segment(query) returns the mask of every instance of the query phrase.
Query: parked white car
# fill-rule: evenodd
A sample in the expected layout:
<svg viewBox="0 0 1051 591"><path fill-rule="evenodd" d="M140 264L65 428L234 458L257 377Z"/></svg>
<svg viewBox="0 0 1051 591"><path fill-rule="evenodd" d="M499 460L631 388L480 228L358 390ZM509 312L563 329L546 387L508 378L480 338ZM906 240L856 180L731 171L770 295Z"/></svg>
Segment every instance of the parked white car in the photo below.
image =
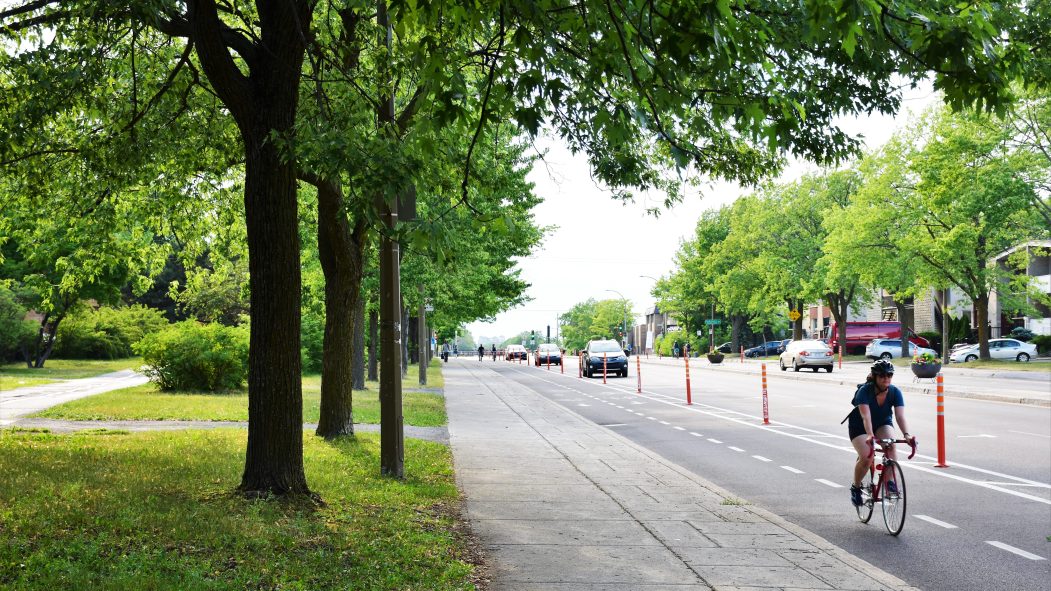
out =
<svg viewBox="0 0 1051 591"><path fill-rule="evenodd" d="M865 355L872 359L888 359L899 358L901 355L901 339L874 339L866 346ZM910 358L921 353L930 353L938 357L938 353L932 349L919 346L911 342L909 344Z"/></svg>
<svg viewBox="0 0 1051 591"><path fill-rule="evenodd" d="M1014 360L1021 362L1027 362L1037 355L1037 348L1035 344L1008 338L989 339L989 350L991 359ZM967 362L977 360L979 356L979 345L975 344L955 351L950 356L950 362Z"/></svg>
<svg viewBox="0 0 1051 591"><path fill-rule="evenodd" d="M811 368L816 373L821 367L831 374L833 367L833 357L832 350L821 340L799 340L789 342L779 357L779 364L782 371L786 371L790 365L797 372L804 367Z"/></svg>

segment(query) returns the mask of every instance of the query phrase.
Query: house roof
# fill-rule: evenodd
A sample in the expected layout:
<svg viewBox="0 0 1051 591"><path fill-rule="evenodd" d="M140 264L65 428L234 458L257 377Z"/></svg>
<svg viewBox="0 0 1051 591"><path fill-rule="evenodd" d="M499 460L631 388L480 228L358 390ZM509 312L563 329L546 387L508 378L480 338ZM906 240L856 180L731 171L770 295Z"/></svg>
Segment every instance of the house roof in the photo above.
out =
<svg viewBox="0 0 1051 591"><path fill-rule="evenodd" d="M1033 240L1021 243L994 256L989 261L998 261L1021 249L1030 247L1047 248L1051 248L1051 240Z"/></svg>

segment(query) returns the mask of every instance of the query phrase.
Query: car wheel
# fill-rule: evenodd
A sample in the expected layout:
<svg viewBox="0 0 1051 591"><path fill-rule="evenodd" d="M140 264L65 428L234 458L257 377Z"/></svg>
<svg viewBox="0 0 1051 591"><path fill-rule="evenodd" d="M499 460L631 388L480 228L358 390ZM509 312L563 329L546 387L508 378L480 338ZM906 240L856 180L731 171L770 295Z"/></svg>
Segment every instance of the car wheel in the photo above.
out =
<svg viewBox="0 0 1051 591"><path fill-rule="evenodd" d="M1016 359L1017 361L1022 362L1027 362L1030 360L1030 356L1026 353L1019 353Z"/></svg>
<svg viewBox="0 0 1051 591"><path fill-rule="evenodd" d="M833 369L833 367L832 366L828 366L825 368L827 373L832 373Z"/></svg>
<svg viewBox="0 0 1051 591"><path fill-rule="evenodd" d="M793 364L793 368L795 372L799 372L801 368L799 364L798 363L794 361Z"/></svg>
<svg viewBox="0 0 1051 591"><path fill-rule="evenodd" d="M813 372L816 373L820 370L819 369L818 367L813 367Z"/></svg>
<svg viewBox="0 0 1051 591"><path fill-rule="evenodd" d="M621 377L626 378L628 377L628 370L626 367L622 370L621 375Z"/></svg>
<svg viewBox="0 0 1051 591"><path fill-rule="evenodd" d="M787 371L787 368L784 363L783 360L779 360L779 363L781 371Z"/></svg>
<svg viewBox="0 0 1051 591"><path fill-rule="evenodd" d="M979 358L975 355L971 354L966 356L964 360L965 362L969 362L977 360Z"/></svg>
<svg viewBox="0 0 1051 591"><path fill-rule="evenodd" d="M880 354L880 359L889 360L893 358L892 354L888 352L882 352L884 353Z"/></svg>

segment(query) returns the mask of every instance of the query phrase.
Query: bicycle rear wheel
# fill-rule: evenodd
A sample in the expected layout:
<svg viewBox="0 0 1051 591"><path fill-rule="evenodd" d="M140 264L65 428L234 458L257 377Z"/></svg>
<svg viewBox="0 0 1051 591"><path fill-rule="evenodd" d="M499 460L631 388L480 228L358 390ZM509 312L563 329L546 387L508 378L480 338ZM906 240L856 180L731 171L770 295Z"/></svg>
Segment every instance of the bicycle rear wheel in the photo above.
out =
<svg viewBox="0 0 1051 591"><path fill-rule="evenodd" d="M872 491L873 489L873 474L871 469L864 477L861 483L862 493L862 505L856 507L858 517L862 523L868 523L871 518L873 511Z"/></svg>
<svg viewBox="0 0 1051 591"><path fill-rule="evenodd" d="M887 531L892 535L897 536L902 531L906 514L906 489L904 477L900 466L896 461L888 460L883 468L883 489L881 493L881 499L883 515ZM892 493L889 489L891 481L895 484L898 492Z"/></svg>

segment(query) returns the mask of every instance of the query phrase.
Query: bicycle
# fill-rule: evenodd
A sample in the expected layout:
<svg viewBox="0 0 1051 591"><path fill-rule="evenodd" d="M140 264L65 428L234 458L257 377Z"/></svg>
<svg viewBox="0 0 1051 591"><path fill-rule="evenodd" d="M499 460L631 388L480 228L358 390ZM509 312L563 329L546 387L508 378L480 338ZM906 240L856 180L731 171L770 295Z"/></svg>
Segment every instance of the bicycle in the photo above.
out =
<svg viewBox="0 0 1051 591"><path fill-rule="evenodd" d="M875 503L880 503L887 532L896 537L903 529L906 513L906 486L900 464L896 461L887 457L887 452L892 444L901 443L910 445L912 452L907 459L911 459L915 454L917 449L911 440L878 439L873 442L879 445L883 460L878 464L874 463L870 466L869 473L862 482L862 505L855 507L861 523L868 523L871 518ZM876 471L880 472L876 485L872 486ZM873 445L870 457L875 454L875 445ZM890 490L891 483L895 485L896 491Z"/></svg>

